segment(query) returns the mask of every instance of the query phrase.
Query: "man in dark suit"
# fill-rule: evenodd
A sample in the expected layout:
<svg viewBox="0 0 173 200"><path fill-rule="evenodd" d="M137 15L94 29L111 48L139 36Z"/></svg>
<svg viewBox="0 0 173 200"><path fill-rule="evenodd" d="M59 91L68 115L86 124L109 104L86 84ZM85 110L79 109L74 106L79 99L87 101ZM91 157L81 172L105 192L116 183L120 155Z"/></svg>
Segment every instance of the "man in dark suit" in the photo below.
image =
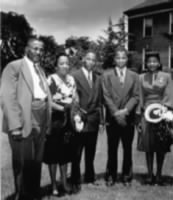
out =
<svg viewBox="0 0 173 200"><path fill-rule="evenodd" d="M117 159L119 141L121 140L123 149L123 155L122 178L123 183L129 183L132 178L132 145L134 134L134 121L135 109L138 103L139 97L139 88L138 75L127 68L127 64L128 58L126 49L121 47L117 49L114 59L116 64L115 68L110 70L106 71L103 76L103 93L106 109L106 119L108 124L107 128L108 146L108 156L106 176L107 185L109 186L114 184L117 180L117 168L118 162L117 164L118 157Z"/></svg>
<svg viewBox="0 0 173 200"><path fill-rule="evenodd" d="M3 131L8 134L10 144L12 151L12 164L16 191L15 200L31 200L39 198L39 192L41 173L41 165L43 154L45 136L50 126L51 106L51 100L47 83L44 73L40 66L40 60L43 50L43 42L34 36L28 40L24 58L9 63L4 70L2 76L1 87L2 109L4 118L3 123Z"/></svg>
<svg viewBox="0 0 173 200"><path fill-rule="evenodd" d="M84 128L81 133L76 133L77 147L75 156L74 160L72 164L72 181L73 185L77 191L80 190L81 179L80 168L80 162L83 148L85 150L85 170L84 181L87 183L94 183L95 179L94 165L94 161L96 149L96 145L99 127L101 120L101 106L102 108L101 102L102 98L101 93L101 85L100 78L93 70L95 66L96 61L96 57L95 53L91 52L87 52L83 60L83 66L72 74L75 79L77 87L77 92L79 97L79 101L80 107L83 112Z"/></svg>

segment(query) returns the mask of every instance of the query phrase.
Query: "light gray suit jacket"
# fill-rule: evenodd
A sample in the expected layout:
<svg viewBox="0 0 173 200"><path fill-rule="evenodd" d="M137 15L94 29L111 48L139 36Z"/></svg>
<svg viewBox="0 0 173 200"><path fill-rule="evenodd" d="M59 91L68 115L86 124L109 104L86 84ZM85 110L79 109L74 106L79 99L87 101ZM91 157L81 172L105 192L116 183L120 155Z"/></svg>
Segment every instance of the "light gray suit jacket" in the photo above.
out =
<svg viewBox="0 0 173 200"><path fill-rule="evenodd" d="M33 97L33 82L31 74L25 59L19 59L8 64L5 68L2 75L1 86L1 93L0 95L2 99L3 122L3 131L7 133L9 133L13 130L17 129L18 128L22 128L23 136L23 137L27 137L31 132L32 127L31 116L31 108ZM48 129L50 128L51 116L51 99L49 89L47 85L48 102L47 117L47 125ZM42 73L44 77L46 83L46 79L43 70Z"/></svg>

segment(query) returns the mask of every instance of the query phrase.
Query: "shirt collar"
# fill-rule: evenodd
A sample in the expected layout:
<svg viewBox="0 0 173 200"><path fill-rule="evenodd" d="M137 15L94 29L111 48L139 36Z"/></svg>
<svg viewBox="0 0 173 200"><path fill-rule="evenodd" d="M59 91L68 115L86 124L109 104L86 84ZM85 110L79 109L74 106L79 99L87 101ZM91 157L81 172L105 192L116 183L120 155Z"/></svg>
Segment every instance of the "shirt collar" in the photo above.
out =
<svg viewBox="0 0 173 200"><path fill-rule="evenodd" d="M126 73L127 67L126 66L122 68L122 69L118 67L116 67L116 70L119 76L120 70L124 71L123 72L123 75L127 74Z"/></svg>
<svg viewBox="0 0 173 200"><path fill-rule="evenodd" d="M32 65L33 67L34 63L26 56L24 56L25 61L31 66Z"/></svg>
<svg viewBox="0 0 173 200"><path fill-rule="evenodd" d="M82 67L82 70L87 77L88 77L89 72L91 75L92 73L92 71L93 70L89 71L84 67Z"/></svg>

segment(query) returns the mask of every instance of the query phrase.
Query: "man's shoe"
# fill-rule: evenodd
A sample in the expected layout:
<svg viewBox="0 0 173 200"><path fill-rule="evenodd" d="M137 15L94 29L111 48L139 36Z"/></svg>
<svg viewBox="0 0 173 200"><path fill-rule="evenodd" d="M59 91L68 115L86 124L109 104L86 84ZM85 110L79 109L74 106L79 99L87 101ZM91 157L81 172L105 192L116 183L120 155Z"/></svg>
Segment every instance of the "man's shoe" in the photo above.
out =
<svg viewBox="0 0 173 200"><path fill-rule="evenodd" d="M155 183L155 184L160 186L164 186L164 182L161 176L156 176Z"/></svg>
<svg viewBox="0 0 173 200"><path fill-rule="evenodd" d="M132 176L127 176L123 175L122 178L122 182L125 186L129 186L130 185L132 180Z"/></svg>
<svg viewBox="0 0 173 200"><path fill-rule="evenodd" d="M114 185L115 185L116 181L117 180L112 178L114 177L110 176L109 176L106 181L106 186L110 187Z"/></svg>
<svg viewBox="0 0 173 200"><path fill-rule="evenodd" d="M148 176L144 182L144 184L150 185L154 185L155 181L154 175L150 175L152 176Z"/></svg>
<svg viewBox="0 0 173 200"><path fill-rule="evenodd" d="M81 184L73 184L72 187L72 193L75 194L79 193L81 190Z"/></svg>

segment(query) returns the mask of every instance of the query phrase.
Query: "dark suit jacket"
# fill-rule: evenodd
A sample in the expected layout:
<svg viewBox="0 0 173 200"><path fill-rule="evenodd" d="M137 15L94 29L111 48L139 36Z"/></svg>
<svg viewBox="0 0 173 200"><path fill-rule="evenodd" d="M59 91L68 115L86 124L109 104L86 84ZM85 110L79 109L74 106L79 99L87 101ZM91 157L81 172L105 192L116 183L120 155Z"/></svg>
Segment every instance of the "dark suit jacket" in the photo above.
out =
<svg viewBox="0 0 173 200"><path fill-rule="evenodd" d="M137 74L127 69L124 84L125 85L121 86L118 75L115 69L113 69L106 71L103 75L103 81L102 83L104 100L107 110L106 118L108 122L109 121L113 119L113 116L117 110L121 109L126 108L128 109L129 113L127 120L128 123L133 122L134 118L135 110L139 100L139 78Z"/></svg>
<svg viewBox="0 0 173 200"><path fill-rule="evenodd" d="M94 87L90 88L87 80L81 68L78 70L72 73L73 78L74 77L77 87L77 92L79 96L79 102L80 108L81 108L86 111L87 114L83 114L85 115L84 118L85 121L84 132L97 131L101 118L102 97L102 92L101 81L100 76L96 74L93 71L93 86Z"/></svg>
<svg viewBox="0 0 173 200"><path fill-rule="evenodd" d="M30 133L32 128L31 115L31 109L33 97L33 83L30 71L26 62L25 59L19 59L8 64L4 70L2 75L1 88L2 107L3 113L3 131L7 133L9 133L13 130L17 129L18 128L22 128L23 136L23 137L27 137ZM47 121L47 127L50 127L51 117L51 99L48 86L47 87L48 98ZM44 73L42 70L42 72L44 78ZM45 81L46 83L46 79L45 77Z"/></svg>

